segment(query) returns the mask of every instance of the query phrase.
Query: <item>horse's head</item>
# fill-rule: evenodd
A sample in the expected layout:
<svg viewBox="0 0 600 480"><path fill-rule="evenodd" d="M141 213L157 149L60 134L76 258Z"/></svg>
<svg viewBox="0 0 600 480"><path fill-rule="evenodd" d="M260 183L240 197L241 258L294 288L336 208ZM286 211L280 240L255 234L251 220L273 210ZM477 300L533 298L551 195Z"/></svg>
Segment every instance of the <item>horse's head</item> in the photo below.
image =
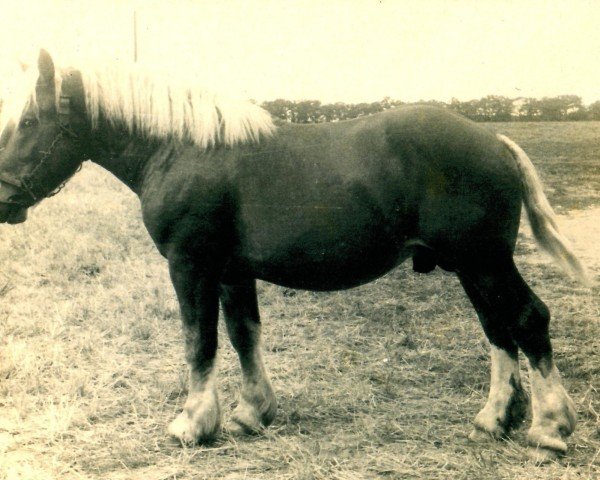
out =
<svg viewBox="0 0 600 480"><path fill-rule="evenodd" d="M42 49L38 59L38 76L34 87L22 105L18 107L21 112L2 124L0 135L0 222L19 223L26 219L28 208L56 192L70 176L76 172L85 155L83 150L87 122L85 114L85 103L81 78L78 72L67 72L57 81L54 64L49 54Z"/></svg>

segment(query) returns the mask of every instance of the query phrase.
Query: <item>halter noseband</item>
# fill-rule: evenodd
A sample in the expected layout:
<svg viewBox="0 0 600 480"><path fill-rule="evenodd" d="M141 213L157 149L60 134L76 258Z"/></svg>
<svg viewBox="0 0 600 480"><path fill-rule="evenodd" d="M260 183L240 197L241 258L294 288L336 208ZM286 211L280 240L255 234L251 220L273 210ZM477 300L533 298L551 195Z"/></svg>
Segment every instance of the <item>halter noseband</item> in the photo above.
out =
<svg viewBox="0 0 600 480"><path fill-rule="evenodd" d="M28 198L23 201L11 199L4 200L0 200L0 204L16 205L24 208L28 208L40 200L54 196L64 187L70 176L56 188L48 191L35 185L33 177L53 154L61 139L65 138L69 138L73 140L79 140L78 136L72 129L70 125L71 107L71 96L61 94L59 98L58 109L58 121L59 131L46 151L40 151L42 156L34 168L27 174L20 179L0 171L0 182L13 186ZM76 172L80 170L82 165L80 165Z"/></svg>

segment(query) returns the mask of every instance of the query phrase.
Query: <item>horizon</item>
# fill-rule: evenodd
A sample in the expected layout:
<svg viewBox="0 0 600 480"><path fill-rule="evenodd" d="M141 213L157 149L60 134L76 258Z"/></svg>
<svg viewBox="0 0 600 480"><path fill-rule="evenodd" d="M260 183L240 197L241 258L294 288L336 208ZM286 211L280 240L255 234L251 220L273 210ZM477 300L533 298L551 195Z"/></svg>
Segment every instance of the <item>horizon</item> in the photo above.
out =
<svg viewBox="0 0 600 480"><path fill-rule="evenodd" d="M474 101L478 101L490 97L498 97L505 98L513 102L530 99L537 100L551 99L561 97L574 96L582 99L582 106L586 107L586 108L593 104L600 102L600 99L593 100L588 103L586 103L580 95L569 93L567 94L561 94L543 97L526 97L522 96L518 97L507 97L502 95L492 94L488 94L477 98L461 99L453 97L448 101L433 99L421 99L413 101L406 101L401 98L394 98L389 96L385 96L377 100L370 101L350 102L339 101L331 102L325 102L317 98L302 98L295 100L294 99L282 98L267 99L259 102L254 99L249 99L260 104L268 102L273 102L279 100L292 101L296 103L316 101L321 103L323 105L342 103L342 104L379 103L387 99L396 102L401 102L405 104L422 103L431 103L435 102L450 105L453 100L463 103Z"/></svg>

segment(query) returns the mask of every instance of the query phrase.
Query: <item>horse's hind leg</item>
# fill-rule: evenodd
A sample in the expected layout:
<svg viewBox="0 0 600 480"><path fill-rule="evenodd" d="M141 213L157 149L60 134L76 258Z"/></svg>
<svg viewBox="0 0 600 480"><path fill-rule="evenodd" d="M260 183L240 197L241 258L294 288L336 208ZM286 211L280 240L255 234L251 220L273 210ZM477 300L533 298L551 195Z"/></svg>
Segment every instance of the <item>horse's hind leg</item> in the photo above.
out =
<svg viewBox="0 0 600 480"><path fill-rule="evenodd" d="M497 439L503 438L514 428L520 425L526 414L528 400L521 383L518 359L518 348L500 312L495 310L479 291L477 285L470 279L459 274L462 285L474 306L484 331L490 343L491 373L489 394L486 404L476 417L474 421L475 428L470 435L471 440L477 440L483 435L490 435Z"/></svg>
<svg viewBox="0 0 600 480"><path fill-rule="evenodd" d="M241 285L221 285L221 299L229 337L239 357L242 371L243 379L240 401L233 413L227 428L233 433L254 433L269 425L274 419L277 408L277 403L262 360L260 336L261 330L255 282L251 280Z"/></svg>
<svg viewBox="0 0 600 480"><path fill-rule="evenodd" d="M504 338L504 346L508 346L508 333L527 357L532 393L532 425L528 433L528 442L543 454L565 453L567 448L564 438L571 434L575 427L576 417L574 405L561 383L558 371L554 365L548 327L550 318L549 311L542 301L534 294L519 274L511 258L507 258L503 261L481 262L477 267L460 269L458 274L470 297L477 297L475 304L487 333L493 330L500 333L495 338L493 332L490 340L493 344L499 337ZM501 357L506 365L512 365L509 370L517 369L514 350L504 348Z"/></svg>

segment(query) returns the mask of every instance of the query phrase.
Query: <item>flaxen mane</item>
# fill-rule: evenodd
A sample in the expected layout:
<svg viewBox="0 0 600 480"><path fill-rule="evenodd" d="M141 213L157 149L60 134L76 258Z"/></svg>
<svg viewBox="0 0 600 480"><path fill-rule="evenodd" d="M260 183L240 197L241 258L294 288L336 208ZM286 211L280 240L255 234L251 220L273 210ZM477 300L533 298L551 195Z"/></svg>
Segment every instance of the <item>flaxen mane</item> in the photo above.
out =
<svg viewBox="0 0 600 480"><path fill-rule="evenodd" d="M170 79L159 73L152 73L139 67L115 63L102 68L82 70L87 109L94 128L101 113L110 120L124 122L130 130L156 137L172 136L181 139L190 139L202 148L220 144L231 145L251 141L258 141L261 135L270 135L275 128L269 114L258 106L248 101L234 101L186 83Z"/></svg>
<svg viewBox="0 0 600 480"><path fill-rule="evenodd" d="M123 122L131 132L157 138L172 137L183 140L191 140L202 148L218 145L233 145L246 142L258 141L262 135L272 135L275 127L268 112L249 101L232 100L179 79L179 75L173 74L171 79L160 73L152 72L136 65L114 62L90 68L79 69L83 79L87 111L93 128L97 126L100 116L116 123ZM32 68L26 73L27 81L18 81L19 91L11 88L2 97L9 99L2 108L1 129L11 119L18 119L26 102L34 100L34 87L38 69ZM57 91L60 91L60 74L57 70Z"/></svg>

